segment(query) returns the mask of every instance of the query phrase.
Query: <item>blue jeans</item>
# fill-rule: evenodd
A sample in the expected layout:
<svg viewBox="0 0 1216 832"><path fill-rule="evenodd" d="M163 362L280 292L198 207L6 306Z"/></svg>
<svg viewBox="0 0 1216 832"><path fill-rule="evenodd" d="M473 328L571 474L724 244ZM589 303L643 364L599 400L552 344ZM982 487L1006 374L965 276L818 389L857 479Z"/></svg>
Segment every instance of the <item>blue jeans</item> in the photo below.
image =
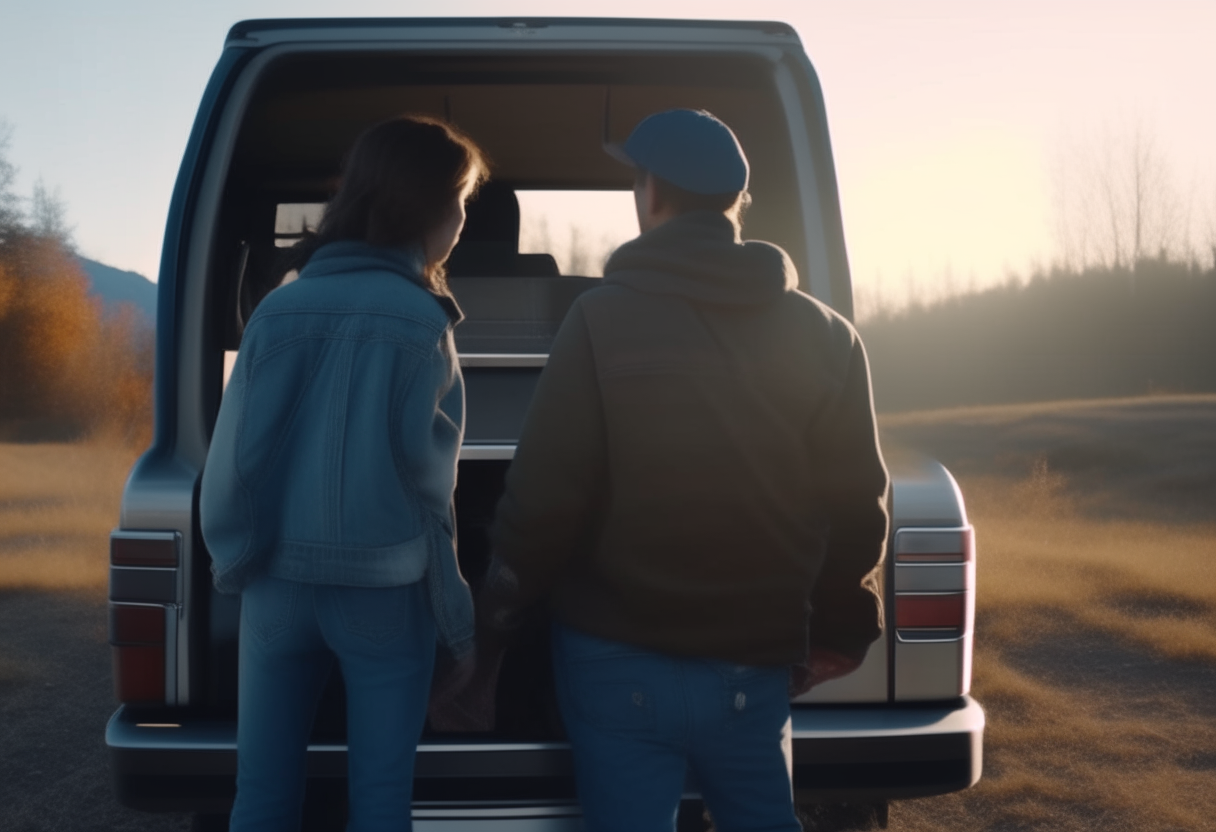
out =
<svg viewBox="0 0 1216 832"><path fill-rule="evenodd" d="M554 662L559 702L572 747L577 786L588 832L672 832L687 773L692 773L719 832L757 831L801 832L794 809L787 757L789 720L788 669L744 666L719 661L671 657L626 644L600 639L560 625L554 627Z"/></svg>
<svg viewBox="0 0 1216 832"><path fill-rule="evenodd" d="M349 831L411 829L411 801L416 747L423 728L433 669L436 631L423 582L397 587L373 588L314 585L263 576L243 590L240 632L237 795L231 818L231 832L299 831L305 782L306 749L320 695L336 657L347 689Z"/></svg>

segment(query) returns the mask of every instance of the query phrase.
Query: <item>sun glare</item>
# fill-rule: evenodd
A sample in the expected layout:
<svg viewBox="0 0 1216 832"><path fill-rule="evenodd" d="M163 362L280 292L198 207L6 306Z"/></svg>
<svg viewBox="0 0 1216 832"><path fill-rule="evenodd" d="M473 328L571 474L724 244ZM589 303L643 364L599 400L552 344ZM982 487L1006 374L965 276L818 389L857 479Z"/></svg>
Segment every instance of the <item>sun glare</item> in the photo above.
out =
<svg viewBox="0 0 1216 832"><path fill-rule="evenodd" d="M638 235L638 227L632 191L556 191L522 190L517 192L521 214L520 253L548 253L554 256L562 273L586 276L602 276L604 264L611 253L621 244Z"/></svg>
<svg viewBox="0 0 1216 832"><path fill-rule="evenodd" d="M874 161L866 170L842 170L842 201L854 286L880 295L889 305L923 301L1003 281L1011 273L1026 275L1036 259L1051 250L1051 231L1045 219L1050 214L1042 155L1035 142L1000 132L982 130L922 143L906 144L896 140L871 150ZM943 261L941 252L950 252L948 261Z"/></svg>

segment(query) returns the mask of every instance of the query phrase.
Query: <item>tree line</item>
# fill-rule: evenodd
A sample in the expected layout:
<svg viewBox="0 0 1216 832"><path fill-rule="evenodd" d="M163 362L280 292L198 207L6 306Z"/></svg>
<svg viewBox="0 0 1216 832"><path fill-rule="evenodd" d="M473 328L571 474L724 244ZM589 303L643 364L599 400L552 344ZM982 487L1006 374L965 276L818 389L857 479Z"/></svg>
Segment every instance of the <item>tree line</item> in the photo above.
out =
<svg viewBox="0 0 1216 832"><path fill-rule="evenodd" d="M1004 285L894 311L884 307L859 325L871 359L876 406L887 411L1161 393L1216 392L1216 192L1209 201L1196 181L1189 190L1174 176L1149 130L1140 125L1064 150L1055 178L1057 260L1026 282L1011 277Z"/></svg>
<svg viewBox="0 0 1216 832"><path fill-rule="evenodd" d="M89 281L76 258L62 202L39 181L28 199L15 192L16 168L8 158L9 129L0 121L0 441L64 440L97 437L143 446L151 436L151 395L154 336L131 307L108 313L89 292Z"/></svg>
<svg viewBox="0 0 1216 832"><path fill-rule="evenodd" d="M1216 269L1167 258L1141 259L1132 267L1101 265L1075 269L1060 267L1038 275L1026 283L1016 282L867 320L859 328L870 357L876 406L881 412L973 405L1172 393L1216 392Z"/></svg>
<svg viewBox="0 0 1216 832"><path fill-rule="evenodd" d="M1060 202L1060 261L1031 279L870 317L859 326L870 355L876 404L881 411L1174 392L1216 392L1216 267L1199 266L1203 248L1193 244L1181 200L1148 136L1139 131L1121 145L1108 145L1088 167L1075 163ZM104 434L140 446L150 438L153 336L132 308L109 314L89 293L89 282L77 262L62 202L39 182L28 199L15 191L16 167L7 159L9 129L0 121L0 441L80 438ZM1214 214L1209 243L1216 262L1216 218Z"/></svg>

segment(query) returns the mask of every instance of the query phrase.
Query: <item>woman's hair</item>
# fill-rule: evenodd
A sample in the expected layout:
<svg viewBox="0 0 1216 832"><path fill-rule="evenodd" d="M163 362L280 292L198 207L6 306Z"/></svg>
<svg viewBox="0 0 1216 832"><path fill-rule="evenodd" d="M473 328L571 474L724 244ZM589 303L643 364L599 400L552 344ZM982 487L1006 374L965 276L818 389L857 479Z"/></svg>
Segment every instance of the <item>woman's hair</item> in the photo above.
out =
<svg viewBox="0 0 1216 832"><path fill-rule="evenodd" d="M471 139L446 122L427 116L402 116L379 123L362 133L349 151L338 190L328 204L316 232L310 232L286 253L277 271L280 278L289 271L302 268L316 250L327 243L345 240L358 240L381 246L401 247L413 243L421 245L432 232L449 218L447 212L450 205L471 194L488 177L488 163L482 152ZM446 278L443 263L428 263L423 274L431 290L446 293Z"/></svg>

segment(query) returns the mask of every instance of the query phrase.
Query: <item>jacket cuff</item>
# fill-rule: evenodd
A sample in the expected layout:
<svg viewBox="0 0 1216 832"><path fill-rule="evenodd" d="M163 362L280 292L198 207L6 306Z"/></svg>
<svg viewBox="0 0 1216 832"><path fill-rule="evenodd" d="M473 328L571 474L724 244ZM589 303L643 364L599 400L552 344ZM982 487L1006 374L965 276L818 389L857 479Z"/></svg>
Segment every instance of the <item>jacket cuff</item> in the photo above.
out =
<svg viewBox="0 0 1216 832"><path fill-rule="evenodd" d="M458 660L470 654L474 651L476 645L476 641L473 637L469 637L450 645L444 645L453 658Z"/></svg>
<svg viewBox="0 0 1216 832"><path fill-rule="evenodd" d="M217 569L213 562L212 567L213 583L216 590L222 594L233 595L240 595L244 588L248 582L243 570L233 567L223 570Z"/></svg>

